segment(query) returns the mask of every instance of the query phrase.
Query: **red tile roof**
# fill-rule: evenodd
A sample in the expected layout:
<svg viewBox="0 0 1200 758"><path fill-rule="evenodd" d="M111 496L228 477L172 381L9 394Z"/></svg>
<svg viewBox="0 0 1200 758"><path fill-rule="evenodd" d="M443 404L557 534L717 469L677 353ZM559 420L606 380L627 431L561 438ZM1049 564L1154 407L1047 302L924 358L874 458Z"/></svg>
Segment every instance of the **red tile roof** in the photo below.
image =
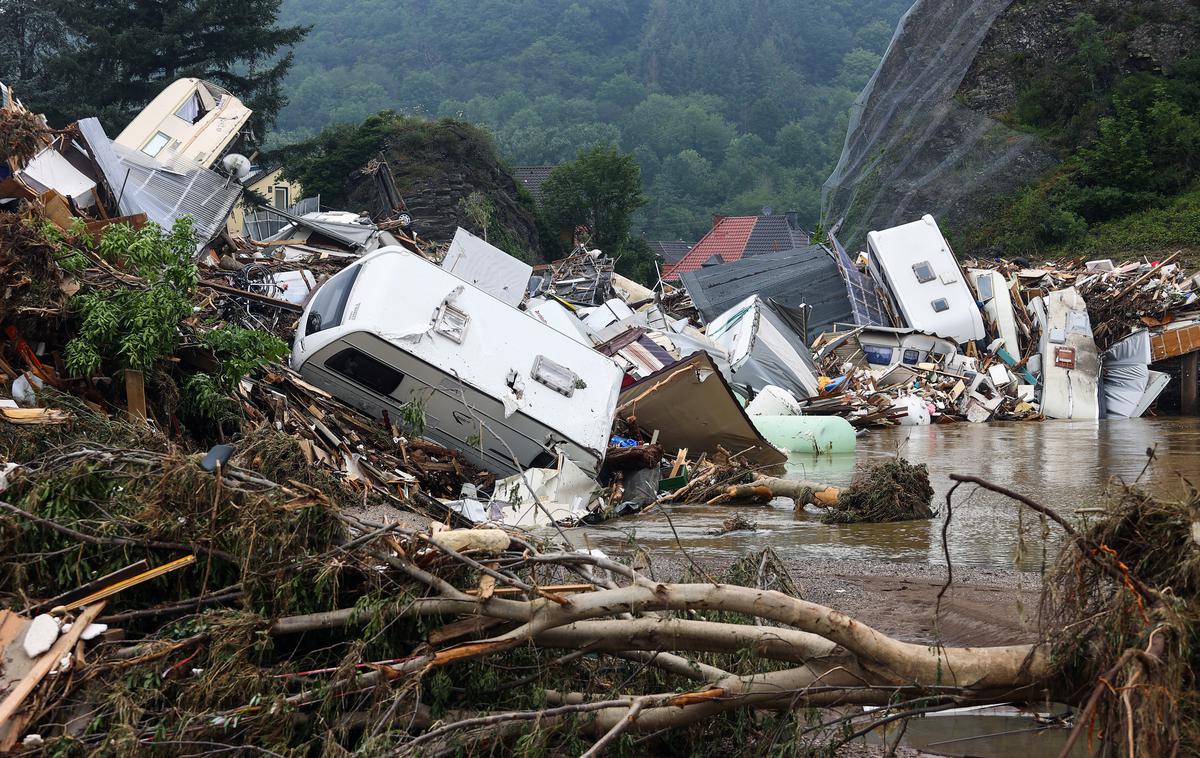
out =
<svg viewBox="0 0 1200 758"><path fill-rule="evenodd" d="M739 217L731 216L718 219L712 229L677 263L667 268L663 276L664 280L677 281L680 273L699 269L714 256L718 256L724 262L731 262L741 259L751 234L760 217L754 216Z"/></svg>

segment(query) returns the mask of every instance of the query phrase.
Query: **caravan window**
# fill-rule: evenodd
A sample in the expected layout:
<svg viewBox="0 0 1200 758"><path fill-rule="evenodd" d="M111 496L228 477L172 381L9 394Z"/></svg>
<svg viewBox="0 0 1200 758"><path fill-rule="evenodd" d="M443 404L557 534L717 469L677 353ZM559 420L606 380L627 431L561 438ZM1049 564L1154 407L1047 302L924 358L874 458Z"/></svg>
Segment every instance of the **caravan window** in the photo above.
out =
<svg viewBox="0 0 1200 758"><path fill-rule="evenodd" d="M194 91L184 102L175 113L177 117L193 125L203 118L208 112L198 91Z"/></svg>
<svg viewBox="0 0 1200 758"><path fill-rule="evenodd" d="M868 363L875 365L881 365L886 366L892 363L893 348L889 347L874 345L863 345L863 351Z"/></svg>
<svg viewBox="0 0 1200 758"><path fill-rule="evenodd" d="M340 325L351 290L362 267L354 266L335 276L319 288L313 300L305 326L305 335L311 335L323 330Z"/></svg>
<svg viewBox="0 0 1200 758"><path fill-rule="evenodd" d="M925 283L934 280L936 277L932 267L928 261L923 261L912 265L912 267L918 282Z"/></svg>
<svg viewBox="0 0 1200 758"><path fill-rule="evenodd" d="M921 362L921 354L919 350L913 349L905 349L902 358L902 362L907 365L915 365Z"/></svg>
<svg viewBox="0 0 1200 758"><path fill-rule="evenodd" d="M346 348L325 361L325 366L335 372L381 395L390 395L398 386L403 378L402 374L383 363L354 348Z"/></svg>
<svg viewBox="0 0 1200 758"><path fill-rule="evenodd" d="M940 313L949 310L948 300L944 298L939 298L931 301L931 306L934 311Z"/></svg>
<svg viewBox="0 0 1200 758"><path fill-rule="evenodd" d="M980 276L976 281L976 285L980 301L986 302L991 300L994 296L992 276L990 272Z"/></svg>
<svg viewBox="0 0 1200 758"><path fill-rule="evenodd" d="M171 140L170 136L160 131L158 131L147 143L142 149L142 152L152 157L156 157Z"/></svg>

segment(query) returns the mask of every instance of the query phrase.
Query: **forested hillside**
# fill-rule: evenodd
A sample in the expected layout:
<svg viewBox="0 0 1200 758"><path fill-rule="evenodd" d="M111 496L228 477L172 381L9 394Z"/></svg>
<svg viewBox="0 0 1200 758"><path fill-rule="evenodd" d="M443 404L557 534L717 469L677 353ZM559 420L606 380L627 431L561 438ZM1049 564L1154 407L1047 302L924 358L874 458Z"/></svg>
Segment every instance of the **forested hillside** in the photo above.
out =
<svg viewBox="0 0 1200 758"><path fill-rule="evenodd" d="M817 223L821 186L840 150L845 128L845 110L875 69L908 0L284 0L280 21L313 26L310 34L295 49L295 64L285 86L291 104L279 115L275 143L304 138L333 123L356 122L386 107L405 113L456 117L483 124L493 133L502 156L512 165L556 164L574 158L579 148L612 142L637 156L649 201L638 222L647 237L695 239L709 228L711 212L752 213L763 207L799 211L805 224Z"/></svg>
<svg viewBox="0 0 1200 758"><path fill-rule="evenodd" d="M868 232L933 213L961 254L1125 256L1135 252L1154 256L1179 249L1200 250L1200 4L1187 0L917 0L869 93L865 93L848 134L844 160L828 181L825 210L829 227L838 224L841 242L858 249Z"/></svg>

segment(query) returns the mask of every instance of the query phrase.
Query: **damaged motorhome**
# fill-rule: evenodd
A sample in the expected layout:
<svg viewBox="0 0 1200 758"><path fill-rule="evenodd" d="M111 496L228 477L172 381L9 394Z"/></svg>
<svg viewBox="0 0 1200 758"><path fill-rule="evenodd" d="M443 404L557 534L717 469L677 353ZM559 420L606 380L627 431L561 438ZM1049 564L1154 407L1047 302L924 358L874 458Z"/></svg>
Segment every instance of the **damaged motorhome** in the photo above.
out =
<svg viewBox="0 0 1200 758"><path fill-rule="evenodd" d="M752 295L709 323L705 334L727 352L730 367L729 380L736 387L755 393L770 385L782 387L799 399L815 396L819 387L811 353L803 340L804 327L791 319L788 309Z"/></svg>
<svg viewBox="0 0 1200 758"><path fill-rule="evenodd" d="M176 156L205 168L210 168L235 147L237 141L247 127L253 112L229 91L213 83L195 78L182 78L167 86L143 109L115 139L115 143L161 161L170 156Z"/></svg>
<svg viewBox="0 0 1200 758"><path fill-rule="evenodd" d="M595 474L604 455L623 374L608 358L406 249L394 246L380 249L342 270L321 287L305 309L293 346L292 364L306 380L371 415L397 423L417 412L424 417L409 426L424 427L423 435L462 452L477 465L502 473L546 466L561 452L588 473Z"/></svg>
<svg viewBox="0 0 1200 758"><path fill-rule="evenodd" d="M985 331L982 319L974 298L963 278L958 262L932 216L927 215L915 222L868 234L869 266L877 281L886 283L895 313L903 319L905 326L963 343L984 338Z"/></svg>

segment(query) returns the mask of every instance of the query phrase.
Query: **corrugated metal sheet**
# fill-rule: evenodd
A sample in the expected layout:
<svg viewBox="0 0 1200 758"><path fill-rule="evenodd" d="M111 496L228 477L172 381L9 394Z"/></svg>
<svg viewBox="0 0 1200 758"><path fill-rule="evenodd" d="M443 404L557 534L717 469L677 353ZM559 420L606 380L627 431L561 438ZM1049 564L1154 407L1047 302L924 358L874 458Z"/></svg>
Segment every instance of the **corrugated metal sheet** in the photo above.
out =
<svg viewBox="0 0 1200 758"><path fill-rule="evenodd" d="M808 317L807 339L810 343L818 334L831 329L833 323L851 321L854 314L835 254L822 246L814 245L805 248L745 257L738 261L682 274L681 278L704 321L710 321L753 294L793 308L806 305L812 309Z"/></svg>
<svg viewBox="0 0 1200 758"><path fill-rule="evenodd" d="M142 213L165 229L169 229L179 217L192 216L199 251L222 230L230 213L241 194L242 187L234 181L182 159L155 160L139 152L114 143L107 136L96 118L89 118L78 121L79 130L112 192L118 197L122 216Z"/></svg>

